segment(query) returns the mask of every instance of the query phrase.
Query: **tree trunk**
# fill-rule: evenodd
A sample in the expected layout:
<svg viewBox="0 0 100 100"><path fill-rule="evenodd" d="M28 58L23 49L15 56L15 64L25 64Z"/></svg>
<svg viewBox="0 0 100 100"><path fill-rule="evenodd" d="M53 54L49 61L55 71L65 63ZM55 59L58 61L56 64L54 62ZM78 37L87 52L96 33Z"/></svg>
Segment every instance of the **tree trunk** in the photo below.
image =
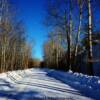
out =
<svg viewBox="0 0 100 100"><path fill-rule="evenodd" d="M68 49L69 53L68 51L69 55L68 53L69 57L69 68L71 71L72 67L71 54L71 44L72 46L71 40L72 28L72 0L70 0L70 10L69 23L69 45Z"/></svg>
<svg viewBox="0 0 100 100"><path fill-rule="evenodd" d="M81 28L82 20L82 3L80 3L80 15L79 24L78 31L76 39L76 43L75 52L75 58L77 56L78 50L79 41Z"/></svg>
<svg viewBox="0 0 100 100"><path fill-rule="evenodd" d="M77 63L76 64L77 60L78 48L80 39L80 35L82 22L82 0L80 0L79 3L80 9L79 22L78 33L77 34L76 41L75 52L74 61L74 65L75 65L78 66L76 65ZM79 68L79 70L80 70L80 69Z"/></svg>
<svg viewBox="0 0 100 100"><path fill-rule="evenodd" d="M92 19L91 8L91 4L90 0L88 0L88 35L89 45L88 50L89 48L88 53L88 58L89 60L88 65L89 63L88 69L88 73L89 75L93 75L93 65L92 58L93 60L92 47Z"/></svg>

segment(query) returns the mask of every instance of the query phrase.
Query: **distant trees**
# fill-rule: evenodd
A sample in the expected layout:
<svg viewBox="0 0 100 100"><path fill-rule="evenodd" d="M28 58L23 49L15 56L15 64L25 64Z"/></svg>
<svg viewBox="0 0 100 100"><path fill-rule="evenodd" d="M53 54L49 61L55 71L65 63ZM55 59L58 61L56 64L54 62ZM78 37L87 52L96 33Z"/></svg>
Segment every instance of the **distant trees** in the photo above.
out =
<svg viewBox="0 0 100 100"><path fill-rule="evenodd" d="M45 19L47 27L48 26L50 26L50 31L49 36L51 32L52 40L51 38L51 41L49 37L48 42L45 43L44 56L44 61L49 64L48 66L56 61L57 61L58 58L57 57L53 58L52 55L54 51L54 46L57 53L60 49L56 50L57 48L57 44L56 44L59 39L59 35L61 36L59 44L62 49L60 52L60 53L64 55L61 58L62 64L63 62L66 70L68 69L76 71L81 71L78 67L79 60L81 56L79 58L79 55L83 55L83 53L85 54L83 59L82 57L81 60L81 61L86 63L88 72L86 72L90 75L93 75L93 41L92 37L94 33L93 32L97 29L93 29L93 20L94 20L92 15L92 0L73 0L75 1L69 0L48 0L47 7L47 14ZM83 45L84 38L87 33L87 38L88 44L84 44L88 46L87 47ZM52 34L51 30L52 31L53 29L54 33ZM60 65L55 64L56 67ZM87 50L87 53L84 52L86 52ZM84 60L85 58L85 62ZM52 63L51 62L52 59ZM85 29L86 28L88 29ZM55 54L56 56L56 53ZM50 60L47 60L48 59ZM76 70L77 69L79 70Z"/></svg>
<svg viewBox="0 0 100 100"><path fill-rule="evenodd" d="M44 62L42 60L35 58L31 58L29 59L28 68L39 68L42 67L40 68L44 67Z"/></svg>
<svg viewBox="0 0 100 100"><path fill-rule="evenodd" d="M22 22L18 21L17 20L15 14L11 12L16 12L11 10L13 10L11 6L11 4L9 0L0 0L0 72L3 72L8 70L23 69L28 67L28 61L31 55L30 56L31 47L26 42L25 34L25 30L23 25Z"/></svg>
<svg viewBox="0 0 100 100"><path fill-rule="evenodd" d="M56 67L56 69L59 69L59 64L63 56L64 52L64 50L60 43L60 41L57 41L60 39L55 38L58 40L55 40L55 39L50 37L49 40L50 41L47 41L44 45L44 61L47 67L48 66L52 68Z"/></svg>

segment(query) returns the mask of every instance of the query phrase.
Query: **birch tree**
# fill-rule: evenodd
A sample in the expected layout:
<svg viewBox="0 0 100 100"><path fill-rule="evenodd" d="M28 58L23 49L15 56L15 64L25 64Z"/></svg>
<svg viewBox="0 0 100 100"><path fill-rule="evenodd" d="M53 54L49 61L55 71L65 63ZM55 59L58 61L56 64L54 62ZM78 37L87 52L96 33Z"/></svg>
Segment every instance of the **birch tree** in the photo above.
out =
<svg viewBox="0 0 100 100"><path fill-rule="evenodd" d="M82 25L82 6L83 8L82 0L78 0L79 8L79 15L80 13L79 17L80 15L79 20L78 32L77 35L76 40L75 53L75 58L77 55L78 51L78 47L80 38L80 34Z"/></svg>
<svg viewBox="0 0 100 100"><path fill-rule="evenodd" d="M91 4L91 0L88 0L88 37L89 45L88 49L89 47L88 52L89 65L88 68L89 66L88 70L88 74L93 75L93 61L92 63L93 58L92 45L92 17Z"/></svg>

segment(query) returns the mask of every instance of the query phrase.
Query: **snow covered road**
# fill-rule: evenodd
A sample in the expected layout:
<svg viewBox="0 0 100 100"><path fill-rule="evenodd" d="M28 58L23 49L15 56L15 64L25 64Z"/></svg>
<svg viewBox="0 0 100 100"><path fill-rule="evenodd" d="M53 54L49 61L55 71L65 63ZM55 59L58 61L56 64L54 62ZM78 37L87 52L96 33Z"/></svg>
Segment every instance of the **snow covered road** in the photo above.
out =
<svg viewBox="0 0 100 100"><path fill-rule="evenodd" d="M0 100L93 100L97 99L100 100L98 96L99 96L100 90L99 86L100 84L98 83L98 84L96 83L92 85L88 82L88 86L85 84L80 81L78 81L79 77L80 79L79 75L78 78L73 74L72 76L72 73L66 73L53 70L45 69L26 69L28 70L20 71L16 71L4 73L0 75ZM95 82L99 82L99 79L100 78L95 78L96 80ZM96 90L93 92L91 92L91 88L96 89ZM95 91L96 94L96 96L92 96ZM96 87L94 85L98 86L97 90L96 88ZM92 87L88 89L88 87L89 86L91 86ZM88 81L85 80L83 81L86 81L85 83ZM83 75L82 77L84 78ZM77 81L75 80L77 79ZM79 83L81 82L81 84Z"/></svg>

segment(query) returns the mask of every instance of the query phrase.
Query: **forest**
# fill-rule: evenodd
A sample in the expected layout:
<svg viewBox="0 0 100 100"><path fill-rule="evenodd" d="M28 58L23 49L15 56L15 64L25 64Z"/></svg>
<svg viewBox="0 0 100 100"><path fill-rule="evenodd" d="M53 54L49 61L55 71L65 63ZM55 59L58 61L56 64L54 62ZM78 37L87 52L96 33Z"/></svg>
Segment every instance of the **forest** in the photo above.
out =
<svg viewBox="0 0 100 100"><path fill-rule="evenodd" d="M9 1L10 0L0 0L0 72L5 72L9 70L14 70L27 68L28 66L29 59L31 55L31 45L29 45L26 41L25 28L23 22L20 20L18 20L15 9L12 6Z"/></svg>
<svg viewBox="0 0 100 100"><path fill-rule="evenodd" d="M29 43L27 41L26 30L23 21L19 18L13 5L9 0L0 0L0 72L4 72L10 70L15 70L28 68L33 67L44 67L66 71L71 70L74 72L84 73L90 75L100 75L100 67L99 69L100 63L100 51L99 53L100 47L100 30L99 25L100 17L97 10L100 9L99 7L99 3L100 3L98 0L48 0L45 4L45 8L46 14L44 17L44 22L43 20L44 25L49 31L47 34L47 39L44 43L43 48L43 60L41 61L31 56L33 46ZM97 70L97 72L94 71Z"/></svg>
<svg viewBox="0 0 100 100"><path fill-rule="evenodd" d="M45 24L50 30L48 34L48 39L44 45L44 65L49 67L50 68L58 69L66 71L71 70L75 72L84 73L90 75L100 75L100 52L99 53L100 47L100 32L99 23L100 19L99 12L96 10L100 9L99 6L99 0L54 0L48 0L47 4L46 2L46 8L47 14L45 18ZM98 70L98 72L95 71Z"/></svg>

